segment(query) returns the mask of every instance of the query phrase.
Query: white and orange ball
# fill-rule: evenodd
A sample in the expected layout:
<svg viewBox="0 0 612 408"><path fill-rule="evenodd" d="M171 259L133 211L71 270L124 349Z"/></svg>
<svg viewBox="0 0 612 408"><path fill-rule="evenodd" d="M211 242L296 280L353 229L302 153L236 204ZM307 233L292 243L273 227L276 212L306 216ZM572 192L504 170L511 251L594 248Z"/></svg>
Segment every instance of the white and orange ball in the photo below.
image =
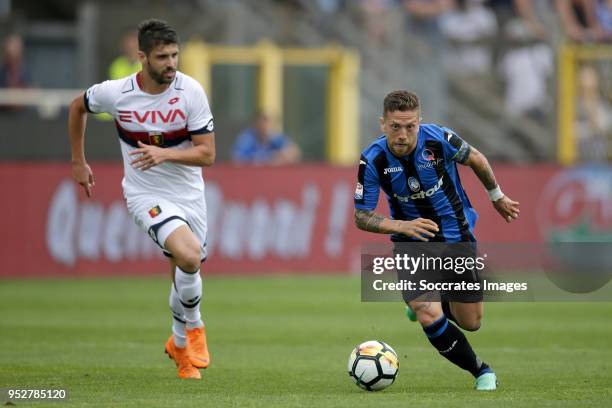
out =
<svg viewBox="0 0 612 408"><path fill-rule="evenodd" d="M354 382L361 388L370 391L379 391L384 389L391 385L395 380L398 374L399 366L399 359L397 353L387 344L381 341L375 340L371 340L360 344L354 348L349 357L348 366L348 372Z"/></svg>

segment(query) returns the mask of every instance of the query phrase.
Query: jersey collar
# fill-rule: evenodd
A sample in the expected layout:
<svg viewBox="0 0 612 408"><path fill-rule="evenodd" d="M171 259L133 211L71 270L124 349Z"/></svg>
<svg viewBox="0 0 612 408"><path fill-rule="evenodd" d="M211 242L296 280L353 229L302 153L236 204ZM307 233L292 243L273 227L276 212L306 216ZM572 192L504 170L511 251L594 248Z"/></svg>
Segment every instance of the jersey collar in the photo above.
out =
<svg viewBox="0 0 612 408"><path fill-rule="evenodd" d="M159 94L150 94L143 90L142 77L142 70L135 74L135 80L139 90L143 93L149 95L161 95L169 91L170 88L174 87L175 82L176 83L177 79L178 71L173 80L165 91Z"/></svg>

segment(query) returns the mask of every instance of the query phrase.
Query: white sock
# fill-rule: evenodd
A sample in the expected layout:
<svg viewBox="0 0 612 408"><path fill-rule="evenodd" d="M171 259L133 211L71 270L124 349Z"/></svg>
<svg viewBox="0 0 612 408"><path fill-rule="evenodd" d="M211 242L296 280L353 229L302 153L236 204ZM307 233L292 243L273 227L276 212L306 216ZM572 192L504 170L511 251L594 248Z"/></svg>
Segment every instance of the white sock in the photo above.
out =
<svg viewBox="0 0 612 408"><path fill-rule="evenodd" d="M170 290L169 303L173 318L172 321L172 330L175 343L177 347L184 348L186 345L186 334L185 330L186 324L184 312L184 309L181 303L177 292L174 284L172 284Z"/></svg>
<svg viewBox="0 0 612 408"><path fill-rule="evenodd" d="M200 302L202 295L202 281L200 275L200 269L193 273L187 273L177 266L175 273L175 283L180 301L182 305L186 323L187 329L191 329L197 327L202 327L203 323L201 319L200 308Z"/></svg>

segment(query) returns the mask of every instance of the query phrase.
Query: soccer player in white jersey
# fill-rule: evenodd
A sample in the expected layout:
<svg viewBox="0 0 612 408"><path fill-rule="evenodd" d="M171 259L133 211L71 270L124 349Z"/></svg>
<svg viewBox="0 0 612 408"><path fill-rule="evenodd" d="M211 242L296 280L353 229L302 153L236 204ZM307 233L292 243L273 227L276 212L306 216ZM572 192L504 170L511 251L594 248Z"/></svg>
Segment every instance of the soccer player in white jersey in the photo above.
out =
<svg viewBox="0 0 612 408"><path fill-rule="evenodd" d="M72 154L72 176L84 189L87 196L91 196L94 185L93 173L85 158L84 140L87 112L96 113L107 112L113 116L119 137L124 163L123 189L128 208L135 221L162 249L169 259L173 283L170 290L170 305L173 317L172 334L165 346L166 353L175 361L180 378L201 379L199 368L207 368L210 362L205 332L199 309L202 292L200 265L206 257L206 207L201 166L211 166L215 161L214 125L206 94L198 82L177 70L179 48L177 33L163 21L152 19L141 22L138 33L139 53L142 71L122 79L106 81L92 86L72 102L69 113L69 132Z"/></svg>

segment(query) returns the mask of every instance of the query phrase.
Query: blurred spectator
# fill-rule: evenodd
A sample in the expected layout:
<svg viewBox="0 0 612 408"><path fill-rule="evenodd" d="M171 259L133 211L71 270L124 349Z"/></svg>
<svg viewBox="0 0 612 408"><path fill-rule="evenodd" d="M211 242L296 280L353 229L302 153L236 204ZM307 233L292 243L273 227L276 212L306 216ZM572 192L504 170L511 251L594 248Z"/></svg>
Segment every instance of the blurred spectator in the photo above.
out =
<svg viewBox="0 0 612 408"><path fill-rule="evenodd" d="M120 79L128 76L141 70L141 64L138 57L138 32L135 30L130 30L123 35L121 44L122 54L113 60L108 69L108 80ZM94 116L99 120L104 121L112 121L112 116L106 113L101 113Z"/></svg>
<svg viewBox="0 0 612 408"><path fill-rule="evenodd" d="M536 0L513 0L513 4L517 17L521 19L522 22L525 26L532 38L539 40L545 40L549 39L549 30L541 19L536 10L536 3L542 6L543 9L550 8L549 0L540 0L539 2Z"/></svg>
<svg viewBox="0 0 612 408"><path fill-rule="evenodd" d="M444 68L444 56L448 51L448 41L440 29L440 20L447 13L455 9L456 5L456 0L404 0L402 4L407 14L407 20L408 40L406 50L409 56L410 64L405 69L410 71L407 77L419 79L406 84L406 88L412 89L421 96L424 106L428 107L424 115L430 122L443 122L447 120L449 96L447 75Z"/></svg>
<svg viewBox="0 0 612 408"><path fill-rule="evenodd" d="M23 42L21 37L15 34L11 34L5 39L3 49L3 58L2 65L0 68L0 87L11 88L23 88L30 85L30 77L25 65L23 55Z"/></svg>
<svg viewBox="0 0 612 408"><path fill-rule="evenodd" d="M597 0L596 7L596 17L598 22L601 27L604 36L604 40L608 42L612 41L612 0Z"/></svg>
<svg viewBox="0 0 612 408"><path fill-rule="evenodd" d="M601 94L599 75L596 69L590 65L585 65L580 68L578 75L578 100L576 112L575 134L579 152L579 157L583 160L603 160L610 159L610 151L612 135L612 106Z"/></svg>
<svg viewBox="0 0 612 408"><path fill-rule="evenodd" d="M319 9L325 14L332 15L340 11L344 6L344 0L317 0L316 3Z"/></svg>
<svg viewBox="0 0 612 408"><path fill-rule="evenodd" d="M492 69L492 56L487 43L497 34L497 23L494 13L489 9L485 8L483 4L487 0L459 0L457 9L445 14L440 21L440 27L445 36L453 43L454 47L450 50L446 57L447 70L453 74L462 74L485 73Z"/></svg>
<svg viewBox="0 0 612 408"><path fill-rule="evenodd" d="M434 19L446 12L451 11L456 5L455 0L404 0L404 4L408 12L415 17L422 19Z"/></svg>
<svg viewBox="0 0 612 408"><path fill-rule="evenodd" d="M560 18L565 34L571 40L577 42L588 42L604 40L605 34L600 25L596 13L596 0L555 0L556 8Z"/></svg>
<svg viewBox="0 0 612 408"><path fill-rule="evenodd" d="M301 0L272 0L272 3L275 3L274 7L278 14L274 26L278 31L279 35L278 39L282 45L290 45L300 44L301 36L299 30L296 30L296 21L303 17L304 7Z"/></svg>
<svg viewBox="0 0 612 408"><path fill-rule="evenodd" d="M108 75L109 79L118 79L126 77L141 70L141 65L138 56L138 38L137 31L133 30L124 34L122 41L122 55L113 60L108 70Z"/></svg>
<svg viewBox="0 0 612 408"><path fill-rule="evenodd" d="M391 18L397 4L395 0L361 0L360 3L364 27L367 35L368 45L373 46L387 44L392 36L397 34L393 30L393 24L389 24Z"/></svg>
<svg viewBox="0 0 612 408"><path fill-rule="evenodd" d="M549 0L490 0L486 3L493 11L496 17L498 25L498 34L493 52L495 63L499 64L502 57L508 49L515 46L515 40L508 35L509 31L517 31L517 26L521 25L521 36L525 38L529 38L533 41L550 39L550 31L541 19L536 10L537 5L541 6L540 9L550 9ZM513 27L506 27L511 24Z"/></svg>
<svg viewBox="0 0 612 408"><path fill-rule="evenodd" d="M508 23L505 28L506 41L509 45L500 62L499 68L506 84L505 100L506 110L513 115L527 115L536 120L543 120L548 106L547 80L554 70L553 53L548 44L535 40L526 26L519 20L515 20Z"/></svg>
<svg viewBox="0 0 612 408"><path fill-rule="evenodd" d="M305 0L311 3L311 12L307 18L311 18L314 26L317 31L330 42L343 42L340 36L339 31L345 34L343 30L337 30L338 25L338 20L344 17L349 18L356 16L355 10L359 9L359 1L351 0ZM313 9L317 11L312 13ZM350 27L354 29L355 27Z"/></svg>
<svg viewBox="0 0 612 408"><path fill-rule="evenodd" d="M528 27L534 36L538 36L537 33L542 33L546 31L538 18L534 9L534 0L488 0L487 5L492 9L496 16L500 26L504 26L506 22L518 18L522 19L528 26Z"/></svg>
<svg viewBox="0 0 612 408"><path fill-rule="evenodd" d="M234 162L245 164L256 164L279 165L289 164L298 162L301 157L301 152L298 146L286 135L274 131L272 118L266 113L260 112L255 115L253 126L242 131L238 136L234 144L232 156Z"/></svg>

